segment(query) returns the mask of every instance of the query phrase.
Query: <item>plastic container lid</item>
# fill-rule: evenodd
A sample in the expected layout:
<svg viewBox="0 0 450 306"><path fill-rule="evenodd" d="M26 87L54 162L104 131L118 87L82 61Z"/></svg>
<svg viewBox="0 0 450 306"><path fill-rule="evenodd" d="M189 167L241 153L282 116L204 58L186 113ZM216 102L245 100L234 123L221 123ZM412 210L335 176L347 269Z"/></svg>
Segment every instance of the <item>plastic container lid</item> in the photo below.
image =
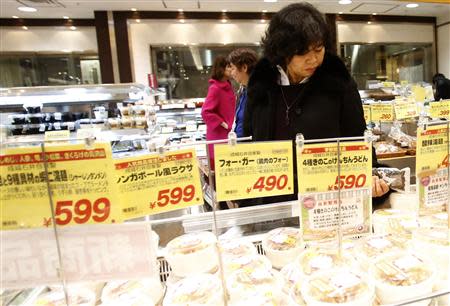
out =
<svg viewBox="0 0 450 306"><path fill-rule="evenodd" d="M320 271L324 271L334 269L338 267L347 266L351 266L355 264L353 258L345 254L340 259L337 249L329 249L309 248L300 255L296 260L296 262L299 267L302 274L306 276L309 276Z"/></svg>
<svg viewBox="0 0 450 306"><path fill-rule="evenodd" d="M251 242L243 240L226 240L224 241L220 241L219 246L221 251L224 258L229 257L238 257L243 256L256 255L257 253L256 247Z"/></svg>
<svg viewBox="0 0 450 306"><path fill-rule="evenodd" d="M385 253L390 252L394 252L404 250L408 247L408 242L406 239L389 234L387 235L376 235L367 237L361 240L360 241L357 246L357 252L363 259L368 260L372 260L376 257Z"/></svg>
<svg viewBox="0 0 450 306"><path fill-rule="evenodd" d="M278 306L276 305L285 306L289 306L296 305L292 303L287 295L281 292L277 291L264 291L262 292L253 292L250 294L241 298L240 300L235 303L232 303L231 306Z"/></svg>
<svg viewBox="0 0 450 306"><path fill-rule="evenodd" d="M212 245L216 242L216 236L210 232L199 232L197 233L191 233L180 236L170 241L167 245L167 253L176 254L187 254L194 253L201 250L206 248Z"/></svg>
<svg viewBox="0 0 450 306"><path fill-rule="evenodd" d="M313 275L305 281L301 289L302 295L308 306L309 305L340 305L353 306L369 305L372 303L375 293L375 289L373 284L370 280L368 276L360 272L349 269L334 269L336 270L323 271Z"/></svg>
<svg viewBox="0 0 450 306"><path fill-rule="evenodd" d="M147 279L123 281L113 281L108 283L103 289L101 299L103 303L112 303L121 302L127 306L126 301L130 300L134 296L148 297L148 299L152 301L156 304L162 299L164 293L164 289L159 279L160 278L147 278Z"/></svg>
<svg viewBox="0 0 450 306"><path fill-rule="evenodd" d="M94 306L96 303L96 298L95 293L89 290L80 288L77 290L69 291L69 305L88 306ZM35 306L66 306L65 295L63 291L51 291L43 294L38 297L34 303Z"/></svg>
<svg viewBox="0 0 450 306"><path fill-rule="evenodd" d="M264 238L264 243L265 247L274 250L279 251L283 251L299 247L303 246L302 245L301 233L299 229L288 227L282 227L269 231L265 239Z"/></svg>
<svg viewBox="0 0 450 306"><path fill-rule="evenodd" d="M218 277L208 274L198 274L184 279L178 282L169 288L163 304L164 306L199 305L223 305L223 292L220 280Z"/></svg>
<svg viewBox="0 0 450 306"><path fill-rule="evenodd" d="M250 270L257 270L264 269L269 271L272 267L271 263L265 256L259 255L247 255L249 256L244 256L228 258L224 260L224 269L226 274L229 275L234 272L241 269Z"/></svg>

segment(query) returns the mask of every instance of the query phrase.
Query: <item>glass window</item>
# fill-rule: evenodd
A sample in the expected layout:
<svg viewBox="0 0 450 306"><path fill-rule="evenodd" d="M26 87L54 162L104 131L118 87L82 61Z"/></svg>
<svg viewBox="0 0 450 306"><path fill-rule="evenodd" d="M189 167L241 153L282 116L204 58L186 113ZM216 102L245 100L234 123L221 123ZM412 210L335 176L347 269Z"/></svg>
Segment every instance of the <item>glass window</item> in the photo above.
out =
<svg viewBox="0 0 450 306"><path fill-rule="evenodd" d="M399 82L403 80L413 83L420 82L431 82L434 69L434 58L432 50L432 44L407 44L399 43L397 44L341 44L341 53L349 70L356 81L359 89L365 89L368 80L391 81Z"/></svg>
<svg viewBox="0 0 450 306"><path fill-rule="evenodd" d="M101 83L101 76L98 55L94 54L80 54L72 53L54 54L20 53L0 53L0 87L46 86L63 85L88 84L97 84Z"/></svg>
<svg viewBox="0 0 450 306"><path fill-rule="evenodd" d="M232 51L237 48L245 47L253 49L260 55L262 51L260 47L255 45L206 45L184 46L170 46L166 45L162 46L150 46L153 71L155 72L159 87L165 87L168 99L191 98L202 97L206 97L211 71L211 67L215 58L219 55L227 56Z"/></svg>

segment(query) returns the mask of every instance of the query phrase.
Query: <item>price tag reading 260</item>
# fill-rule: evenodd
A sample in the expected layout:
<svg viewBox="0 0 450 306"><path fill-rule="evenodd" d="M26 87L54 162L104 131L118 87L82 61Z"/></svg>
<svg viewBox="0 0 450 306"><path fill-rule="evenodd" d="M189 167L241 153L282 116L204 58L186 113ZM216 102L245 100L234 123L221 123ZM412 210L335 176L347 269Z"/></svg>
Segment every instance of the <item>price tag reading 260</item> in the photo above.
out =
<svg viewBox="0 0 450 306"><path fill-rule="evenodd" d="M123 207L122 213L126 219L148 215L185 208L194 205L203 204L203 199L199 171L195 150L194 149L185 150L171 151L166 153L162 156L158 154L154 154L118 160L115 162L116 182Z"/></svg>
<svg viewBox="0 0 450 306"><path fill-rule="evenodd" d="M218 201L234 200L238 199L255 198L277 195L291 194L294 192L293 185L293 168L292 145L291 141L283 141L281 142L267 142L239 144L232 146L227 144L215 146L215 156L216 188Z"/></svg>

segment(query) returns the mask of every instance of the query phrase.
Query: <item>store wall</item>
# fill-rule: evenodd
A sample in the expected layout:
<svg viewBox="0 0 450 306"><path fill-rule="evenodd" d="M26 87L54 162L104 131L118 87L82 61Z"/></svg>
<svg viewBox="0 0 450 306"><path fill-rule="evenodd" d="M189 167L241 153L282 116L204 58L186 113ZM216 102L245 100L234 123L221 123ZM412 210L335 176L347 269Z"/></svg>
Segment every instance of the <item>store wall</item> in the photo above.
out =
<svg viewBox="0 0 450 306"><path fill-rule="evenodd" d="M434 25L430 24L394 23L378 23L370 24L358 22L340 22L337 24L338 40L341 43L345 43L349 42L358 43L376 43L383 42L387 43L392 42L400 43L404 42L413 43L430 43L434 42Z"/></svg>
<svg viewBox="0 0 450 306"><path fill-rule="evenodd" d="M83 52L88 51L93 52L97 52L97 43L95 27L78 27L75 31L62 27L31 27L27 30L13 27L2 27L0 30L0 52L64 52L68 51L73 52Z"/></svg>
<svg viewBox="0 0 450 306"><path fill-rule="evenodd" d="M442 26L437 27L437 38L438 42L437 46L438 52L438 72L443 73L448 79L450 76L450 23Z"/></svg>
<svg viewBox="0 0 450 306"><path fill-rule="evenodd" d="M234 44L243 43L248 44L260 42L262 36L267 25L257 22L240 22L225 24L214 22L200 22L181 24L174 24L168 21L142 21L142 23L132 23L129 27L130 46L134 76L134 81L140 83L147 84L147 74L151 72L150 45L173 44Z"/></svg>

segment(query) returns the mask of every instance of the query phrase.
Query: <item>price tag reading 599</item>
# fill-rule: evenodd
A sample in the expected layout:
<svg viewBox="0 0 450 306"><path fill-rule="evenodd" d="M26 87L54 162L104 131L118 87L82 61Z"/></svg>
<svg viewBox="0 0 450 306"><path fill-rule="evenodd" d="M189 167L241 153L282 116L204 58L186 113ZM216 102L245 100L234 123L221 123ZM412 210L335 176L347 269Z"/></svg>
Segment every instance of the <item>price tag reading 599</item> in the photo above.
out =
<svg viewBox="0 0 450 306"><path fill-rule="evenodd" d="M167 206L167 205L171 205L175 206L181 203L181 204L186 203L190 203L194 199L195 195L195 186L191 184L186 186L183 188L177 187L170 189L163 189L158 192L158 196L156 201L150 202L149 206L153 211L156 207L163 208ZM200 199L198 196L195 200L197 203Z"/></svg>

